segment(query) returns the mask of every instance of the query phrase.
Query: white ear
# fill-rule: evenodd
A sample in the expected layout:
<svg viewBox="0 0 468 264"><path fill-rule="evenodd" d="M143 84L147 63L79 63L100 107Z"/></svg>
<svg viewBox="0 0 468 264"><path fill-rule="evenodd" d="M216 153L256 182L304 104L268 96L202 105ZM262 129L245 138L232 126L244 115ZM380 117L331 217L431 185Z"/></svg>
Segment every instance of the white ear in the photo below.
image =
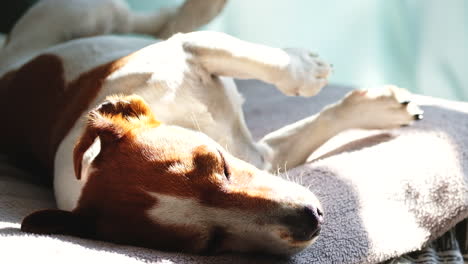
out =
<svg viewBox="0 0 468 264"><path fill-rule="evenodd" d="M81 164L81 179L86 181L88 177L91 172L92 168L91 165L94 160L100 152L101 150L101 143L99 137L96 137L95 139L88 149L84 152Z"/></svg>

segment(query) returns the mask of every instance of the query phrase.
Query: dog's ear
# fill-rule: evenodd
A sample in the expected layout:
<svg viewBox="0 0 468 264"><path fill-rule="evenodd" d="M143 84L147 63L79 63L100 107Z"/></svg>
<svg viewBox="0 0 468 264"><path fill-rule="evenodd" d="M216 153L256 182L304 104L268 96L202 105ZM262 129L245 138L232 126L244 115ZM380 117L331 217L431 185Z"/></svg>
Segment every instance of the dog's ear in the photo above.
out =
<svg viewBox="0 0 468 264"><path fill-rule="evenodd" d="M138 128L154 127L160 124L155 118L150 108L142 98L136 95L125 96L116 96L108 96L105 101L89 113L88 118L88 128L90 128L92 133L96 133L101 139L101 141L110 141L117 140L129 132Z"/></svg>
<svg viewBox="0 0 468 264"><path fill-rule="evenodd" d="M21 226L21 230L24 232L39 234L58 234L71 235L86 238L91 238L93 234L93 229L90 221L88 221L72 212L52 209L50 210L45 210L34 212L23 219Z"/></svg>
<svg viewBox="0 0 468 264"><path fill-rule="evenodd" d="M101 149L107 145L114 143L125 135L140 128L146 128L159 126L160 122L156 120L150 108L142 98L136 95L129 96L115 96L107 97L103 103L89 113L86 128L82 136L74 147L74 168L77 179L81 179L83 157L92 158L97 157L99 151L94 150L88 155L85 154L95 142L99 138L97 149Z"/></svg>

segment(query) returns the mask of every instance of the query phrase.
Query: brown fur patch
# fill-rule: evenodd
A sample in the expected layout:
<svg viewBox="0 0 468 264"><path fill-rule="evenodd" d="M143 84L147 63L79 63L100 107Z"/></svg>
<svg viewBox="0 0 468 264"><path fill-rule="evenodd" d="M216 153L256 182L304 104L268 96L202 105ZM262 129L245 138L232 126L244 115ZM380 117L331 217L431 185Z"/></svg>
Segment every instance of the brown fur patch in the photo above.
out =
<svg viewBox="0 0 468 264"><path fill-rule="evenodd" d="M132 143L132 135L126 135L116 142L101 141L102 145L101 153L97 156L93 163L95 167L99 169L90 175L84 188L77 207L73 212L78 215L87 219L95 224L95 238L120 243L170 250L196 250L192 241L198 241L200 234L188 227L161 225L150 220L145 213L159 202L146 192L156 185L164 186L161 176L169 164L165 163L149 164L141 157L141 149ZM172 187L177 188L177 184Z"/></svg>
<svg viewBox="0 0 468 264"><path fill-rule="evenodd" d="M18 69L8 73L0 79L0 98L2 98L0 121L3 127L0 131L0 151L8 155L12 160L21 163L17 165L32 170L36 175L40 173L48 183L51 183L54 157L59 144L69 131L79 117L89 106L92 101L97 95L106 77L124 65L128 59L127 57L105 64L80 75L77 79L66 85L64 78L64 71L61 59L54 55L47 54L38 56Z"/></svg>

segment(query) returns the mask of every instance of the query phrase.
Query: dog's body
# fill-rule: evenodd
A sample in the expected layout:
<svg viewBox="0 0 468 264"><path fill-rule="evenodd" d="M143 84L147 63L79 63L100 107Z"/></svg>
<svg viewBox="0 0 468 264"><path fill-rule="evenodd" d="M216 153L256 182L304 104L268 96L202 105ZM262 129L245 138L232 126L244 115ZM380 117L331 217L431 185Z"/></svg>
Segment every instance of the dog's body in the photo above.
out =
<svg viewBox="0 0 468 264"><path fill-rule="evenodd" d="M387 86L377 92L355 91L338 103L327 108L319 114L285 127L266 136L260 142L254 142L245 124L241 108L242 99L230 77L259 79L275 85L287 95L313 96L327 83L330 67L309 52L295 49L283 50L244 42L221 33L199 32L171 35L180 31L186 32L207 22L221 10L225 1L190 0L177 10L164 10L157 14L139 15L130 12L122 2L117 0L76 0L72 1L44 0L28 12L14 28L0 54L0 93L5 101L5 109L11 113L0 118L10 128L2 131L1 146L12 157L35 160L46 171L53 171L56 200L60 211L43 211L32 215L23 222L23 230L41 233L63 233L152 247L200 252L231 250L241 251L260 250L283 254L292 254L311 244L317 235L323 220L319 203L313 195L305 188L260 171L237 158L244 160L263 170L293 167L305 162L309 154L337 133L350 128L376 129L396 127L410 123L422 113L414 104L406 102L408 94L398 88ZM167 40L162 42L136 37L107 35L128 32L150 34ZM219 178L223 173L229 182Z"/></svg>

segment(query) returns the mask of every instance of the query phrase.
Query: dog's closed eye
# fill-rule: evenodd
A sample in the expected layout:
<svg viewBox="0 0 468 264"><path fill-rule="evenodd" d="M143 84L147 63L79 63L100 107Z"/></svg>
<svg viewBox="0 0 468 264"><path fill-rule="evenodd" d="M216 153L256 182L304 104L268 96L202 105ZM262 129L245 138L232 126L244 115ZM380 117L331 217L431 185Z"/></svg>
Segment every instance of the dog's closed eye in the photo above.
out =
<svg viewBox="0 0 468 264"><path fill-rule="evenodd" d="M224 175L228 181L229 179L230 181L231 173L230 168L226 161L226 160L222 152L218 150L219 153L222 160L223 166L223 171Z"/></svg>

